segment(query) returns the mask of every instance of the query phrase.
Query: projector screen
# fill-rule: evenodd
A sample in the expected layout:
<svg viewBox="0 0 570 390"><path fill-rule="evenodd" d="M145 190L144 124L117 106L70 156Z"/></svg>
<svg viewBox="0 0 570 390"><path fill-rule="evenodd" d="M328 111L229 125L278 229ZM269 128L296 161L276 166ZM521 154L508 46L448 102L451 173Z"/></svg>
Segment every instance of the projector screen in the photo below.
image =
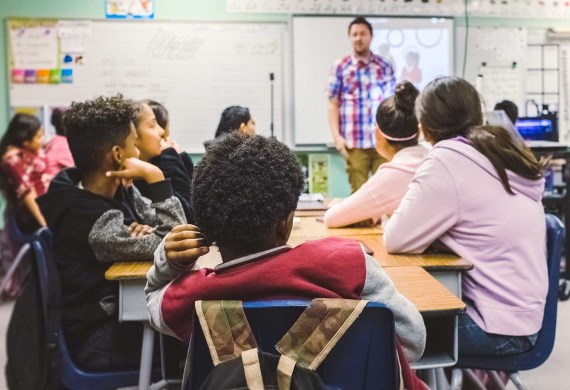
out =
<svg viewBox="0 0 570 390"><path fill-rule="evenodd" d="M296 145L313 145L332 144L332 139L328 123L328 100L326 94L329 74L334 61L351 54L352 50L348 35L348 26L354 17L332 17L294 16L293 21L293 48L294 130ZM384 18L370 17L366 19L373 25L373 39L371 43L371 50L392 64L398 81L406 79L412 82L420 89L436 77L453 74L453 23L451 19L439 18Z"/></svg>

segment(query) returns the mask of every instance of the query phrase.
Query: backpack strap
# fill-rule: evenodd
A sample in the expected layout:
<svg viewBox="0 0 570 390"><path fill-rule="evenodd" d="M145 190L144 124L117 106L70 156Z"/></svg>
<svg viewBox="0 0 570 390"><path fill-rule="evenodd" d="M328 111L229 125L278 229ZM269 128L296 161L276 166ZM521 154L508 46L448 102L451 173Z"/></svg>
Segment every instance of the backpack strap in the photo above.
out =
<svg viewBox="0 0 570 390"><path fill-rule="evenodd" d="M257 354L257 344L244 312L241 301L217 300L219 301L196 301L195 305L196 313L206 340L214 365L239 357L245 351L254 350Z"/></svg>
<svg viewBox="0 0 570 390"><path fill-rule="evenodd" d="M332 349L360 314L369 301L363 300L333 299L327 298L319 298L312 301L288 332L276 345L276 349L282 354L303 367L313 370L317 369ZM287 372L291 362L284 360L281 366L283 374Z"/></svg>
<svg viewBox="0 0 570 390"><path fill-rule="evenodd" d="M247 386L249 390L264 390L263 378L260 366L258 351L256 348L245 351L241 353L241 357Z"/></svg>

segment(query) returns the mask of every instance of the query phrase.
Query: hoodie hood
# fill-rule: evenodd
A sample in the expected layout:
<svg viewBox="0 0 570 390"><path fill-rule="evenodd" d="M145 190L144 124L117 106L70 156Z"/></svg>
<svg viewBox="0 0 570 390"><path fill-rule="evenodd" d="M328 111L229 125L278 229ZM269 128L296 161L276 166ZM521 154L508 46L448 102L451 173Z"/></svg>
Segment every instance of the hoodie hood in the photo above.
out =
<svg viewBox="0 0 570 390"><path fill-rule="evenodd" d="M117 203L114 200L105 198L101 196L79 188L78 183L82 180L82 176L77 168L68 168L59 172L53 179L46 194L38 198L37 201L49 227L53 230L57 230L59 224L66 214L72 209L76 212L83 213L86 217L94 212L98 217L104 210L108 209L110 203Z"/></svg>
<svg viewBox="0 0 570 390"><path fill-rule="evenodd" d="M471 146L468 140L462 137L441 141L434 146L433 151L440 149L446 149L454 152L461 156L466 157L483 169L487 173L500 181L500 178L496 170L488 158ZM510 186L514 193L523 195L535 201L541 201L544 189L544 178L537 180L533 180L525 178L507 169L506 171Z"/></svg>

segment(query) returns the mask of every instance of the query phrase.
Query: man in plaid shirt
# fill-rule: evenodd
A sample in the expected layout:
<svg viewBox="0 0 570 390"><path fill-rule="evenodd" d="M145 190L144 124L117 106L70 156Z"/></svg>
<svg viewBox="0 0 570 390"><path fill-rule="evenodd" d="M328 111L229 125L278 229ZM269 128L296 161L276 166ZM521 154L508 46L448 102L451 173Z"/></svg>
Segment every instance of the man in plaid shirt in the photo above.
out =
<svg viewBox="0 0 570 390"><path fill-rule="evenodd" d="M336 148L347 162L347 171L352 192L356 191L368 179L369 175L374 173L380 164L386 161L375 151L375 117L377 108L383 99L393 95L396 82L394 70L392 65L370 51L370 45L372 38L372 26L364 17L358 17L349 24L348 33L353 49L353 53L335 62L331 70L328 87L329 109L329 121Z"/></svg>

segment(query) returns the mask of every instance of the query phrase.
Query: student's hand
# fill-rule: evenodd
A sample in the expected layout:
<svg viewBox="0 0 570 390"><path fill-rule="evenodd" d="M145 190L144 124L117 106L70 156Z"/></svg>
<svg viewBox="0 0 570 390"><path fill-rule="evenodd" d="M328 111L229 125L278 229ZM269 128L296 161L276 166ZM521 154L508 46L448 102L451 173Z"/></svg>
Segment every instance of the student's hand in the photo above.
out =
<svg viewBox="0 0 570 390"><path fill-rule="evenodd" d="M136 158L129 158L124 160L119 170L106 172L107 177L115 178L117 180L122 184L122 180L144 180L150 184L164 180L164 176L161 170L157 167L149 163Z"/></svg>
<svg viewBox="0 0 570 390"><path fill-rule="evenodd" d="M150 226L144 224L140 224L136 222L133 222L128 228L132 238L142 237L154 233L156 229Z"/></svg>
<svg viewBox="0 0 570 390"><path fill-rule="evenodd" d="M167 261L178 264L189 265L193 263L201 256L209 252L209 248L206 243L205 236L200 232L196 226L188 224L175 226L166 237L164 247Z"/></svg>
<svg viewBox="0 0 570 390"><path fill-rule="evenodd" d="M346 146L346 140L340 135L335 138L334 143L335 141L335 146L338 151L345 160L348 160L349 157Z"/></svg>

